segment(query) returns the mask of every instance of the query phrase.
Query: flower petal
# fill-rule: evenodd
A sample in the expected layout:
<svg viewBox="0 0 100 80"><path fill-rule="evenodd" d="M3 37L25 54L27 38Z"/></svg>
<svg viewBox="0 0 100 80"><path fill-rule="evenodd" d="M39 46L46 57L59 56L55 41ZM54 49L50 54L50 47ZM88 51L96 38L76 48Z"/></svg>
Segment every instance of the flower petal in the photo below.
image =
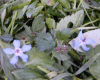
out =
<svg viewBox="0 0 100 80"><path fill-rule="evenodd" d="M3 48L3 52L10 55L10 54L14 54L14 49L8 48L4 49Z"/></svg>
<svg viewBox="0 0 100 80"><path fill-rule="evenodd" d="M82 30L81 30L78 35L78 38L81 40L85 39L84 38L82 34Z"/></svg>
<svg viewBox="0 0 100 80"><path fill-rule="evenodd" d="M73 47L79 47L81 43L78 41L74 41L73 43Z"/></svg>
<svg viewBox="0 0 100 80"><path fill-rule="evenodd" d="M83 44L82 47L85 51L87 51L91 48L88 47L87 48L85 44Z"/></svg>
<svg viewBox="0 0 100 80"><path fill-rule="evenodd" d="M24 54L20 54L22 55L18 55L22 58L23 62L28 62L28 55Z"/></svg>
<svg viewBox="0 0 100 80"><path fill-rule="evenodd" d="M10 59L10 63L13 65L17 63L18 59L18 56L15 56Z"/></svg>
<svg viewBox="0 0 100 80"><path fill-rule="evenodd" d="M96 43L94 40L87 38L86 37L85 43L87 44Z"/></svg>
<svg viewBox="0 0 100 80"><path fill-rule="evenodd" d="M19 40L15 40L14 39L13 44L15 48L19 48L20 46L20 41Z"/></svg>
<svg viewBox="0 0 100 80"><path fill-rule="evenodd" d="M28 51L33 47L30 45L24 45L22 48L23 53L24 52Z"/></svg>

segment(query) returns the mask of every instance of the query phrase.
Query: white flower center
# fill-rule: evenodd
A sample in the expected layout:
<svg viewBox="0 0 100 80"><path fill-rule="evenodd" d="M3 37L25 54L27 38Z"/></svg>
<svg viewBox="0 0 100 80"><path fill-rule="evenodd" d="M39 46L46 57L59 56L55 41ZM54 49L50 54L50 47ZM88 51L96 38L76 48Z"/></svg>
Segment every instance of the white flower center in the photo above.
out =
<svg viewBox="0 0 100 80"><path fill-rule="evenodd" d="M20 56L18 55L22 54L22 52L21 48L16 48L15 51L15 55Z"/></svg>

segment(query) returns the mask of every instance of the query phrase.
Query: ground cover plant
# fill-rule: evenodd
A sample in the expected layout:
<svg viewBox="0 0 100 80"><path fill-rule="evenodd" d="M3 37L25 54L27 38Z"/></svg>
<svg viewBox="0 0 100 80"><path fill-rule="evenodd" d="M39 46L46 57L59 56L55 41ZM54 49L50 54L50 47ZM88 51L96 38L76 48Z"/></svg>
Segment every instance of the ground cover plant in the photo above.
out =
<svg viewBox="0 0 100 80"><path fill-rule="evenodd" d="M100 80L100 28L100 1L98 0L11 0L0 6L0 59L0 80Z"/></svg>

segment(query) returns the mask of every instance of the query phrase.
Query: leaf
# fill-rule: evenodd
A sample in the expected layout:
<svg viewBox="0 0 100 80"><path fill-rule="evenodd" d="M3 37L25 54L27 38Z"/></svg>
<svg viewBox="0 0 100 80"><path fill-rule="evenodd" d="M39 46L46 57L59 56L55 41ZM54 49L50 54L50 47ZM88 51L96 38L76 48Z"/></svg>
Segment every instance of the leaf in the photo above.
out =
<svg viewBox="0 0 100 80"><path fill-rule="evenodd" d="M1 18L2 26L6 15L6 8L2 11L1 16ZM7 5L6 3L5 7Z"/></svg>
<svg viewBox="0 0 100 80"><path fill-rule="evenodd" d="M31 16L35 16L42 10L44 6L40 5L41 6L36 7L36 5L38 1L38 0L34 2L28 6L28 11L26 13L27 18L30 18Z"/></svg>
<svg viewBox="0 0 100 80"><path fill-rule="evenodd" d="M69 67L71 66L71 64L75 64L70 61L68 62L68 61L63 61L63 65L66 69L69 69ZM70 63L69 62L70 62ZM76 65L75 65L76 66Z"/></svg>
<svg viewBox="0 0 100 80"><path fill-rule="evenodd" d="M66 9L70 9L70 5L68 0L58 0Z"/></svg>
<svg viewBox="0 0 100 80"><path fill-rule="evenodd" d="M59 51L61 52L56 52L54 56L56 58L59 60L65 61L66 60L70 59L70 55L69 57L68 52L67 52Z"/></svg>
<svg viewBox="0 0 100 80"><path fill-rule="evenodd" d="M76 77L73 77L73 80L82 80L84 79L80 79Z"/></svg>
<svg viewBox="0 0 100 80"><path fill-rule="evenodd" d="M47 79L38 78L36 79L29 79L32 80L49 80Z"/></svg>
<svg viewBox="0 0 100 80"><path fill-rule="evenodd" d="M27 34L31 36L32 31L31 30L26 24L23 25L25 29L25 32L27 32Z"/></svg>
<svg viewBox="0 0 100 80"><path fill-rule="evenodd" d="M4 34L0 36L1 40L2 38L3 40L8 42L9 41L13 40L13 38L10 34L6 33L4 33Z"/></svg>
<svg viewBox="0 0 100 80"><path fill-rule="evenodd" d="M60 30L60 31L64 29L68 28L68 25L71 21L75 27L78 27L83 24L84 16L84 11L82 10L80 10L78 11L74 14L73 14L70 16L66 16L65 18L61 19L59 23L57 23L57 29L55 30Z"/></svg>
<svg viewBox="0 0 100 80"><path fill-rule="evenodd" d="M93 0L90 1L92 6L99 7L100 7L100 4Z"/></svg>
<svg viewBox="0 0 100 80"><path fill-rule="evenodd" d="M84 1L82 1L83 5L85 9L90 9L88 4Z"/></svg>
<svg viewBox="0 0 100 80"><path fill-rule="evenodd" d="M34 70L28 69L18 69L20 70L15 70L11 73L19 79L17 80L28 80L38 78L43 78L43 76L39 74L39 73Z"/></svg>
<svg viewBox="0 0 100 80"><path fill-rule="evenodd" d="M71 33L71 29L69 28L65 29L64 29L56 31L56 35L57 39L61 40L68 41L69 36L70 38Z"/></svg>
<svg viewBox="0 0 100 80"><path fill-rule="evenodd" d="M46 18L46 21L47 27L51 29L51 28L55 28L55 20L51 18Z"/></svg>
<svg viewBox="0 0 100 80"><path fill-rule="evenodd" d="M43 67L44 68L49 69L49 67L50 67L54 64L54 60L51 60L50 56L47 56L47 54L43 52L38 51L36 48L32 48L31 50L27 52L27 55L29 55L29 62L25 64L30 68L33 69L37 69L35 68L39 65Z"/></svg>
<svg viewBox="0 0 100 80"><path fill-rule="evenodd" d="M98 80L100 79L100 64L99 64L95 62L89 67L89 70L94 77Z"/></svg>
<svg viewBox="0 0 100 80"><path fill-rule="evenodd" d="M100 33L100 29L96 29L94 30L88 31L84 33L83 34L84 38L86 35L88 39L89 38L95 41L97 43L93 44L89 44L93 47L94 47L99 44L100 44L100 35L96 35ZM75 48L74 49L73 43L76 39L77 42L78 38L77 37L75 38L69 42L69 43L73 49L77 50L78 51L83 52L79 47Z"/></svg>
<svg viewBox="0 0 100 80"><path fill-rule="evenodd" d="M37 16L33 21L32 24L32 28L33 32L35 32L43 29L45 26L44 18L46 18L42 15Z"/></svg>
<svg viewBox="0 0 100 80"><path fill-rule="evenodd" d="M17 19L21 19L25 13L27 9L28 5L24 6L23 8L16 10L18 11L17 18Z"/></svg>
<svg viewBox="0 0 100 80"><path fill-rule="evenodd" d="M52 79L50 80L60 80L65 77L68 76L74 76L70 73L66 72L67 73L62 73L58 75Z"/></svg>
<svg viewBox="0 0 100 80"><path fill-rule="evenodd" d="M88 60L90 59L95 55L100 52L100 45L97 45L97 46L93 48L94 47L89 46L90 48L91 49L87 52L83 51L85 52L81 52L81 55L85 55L85 59ZM96 60L97 63L100 63L100 58L99 56Z"/></svg>
<svg viewBox="0 0 100 80"><path fill-rule="evenodd" d="M41 3L44 4L51 6L55 5L56 1L57 0L41 0Z"/></svg>
<svg viewBox="0 0 100 80"><path fill-rule="evenodd" d="M65 71L67 69L61 65L57 63L53 64L49 69L51 71L57 71L55 72Z"/></svg>
<svg viewBox="0 0 100 80"><path fill-rule="evenodd" d="M99 53L95 55L82 66L75 74L76 75L80 74L81 73L89 67L98 57L99 55L100 57L100 53Z"/></svg>
<svg viewBox="0 0 100 80"><path fill-rule="evenodd" d="M48 50L48 51L52 50L55 46L55 42L53 38L50 33L43 33L37 37L36 40L36 47L40 50L38 51L43 51Z"/></svg>

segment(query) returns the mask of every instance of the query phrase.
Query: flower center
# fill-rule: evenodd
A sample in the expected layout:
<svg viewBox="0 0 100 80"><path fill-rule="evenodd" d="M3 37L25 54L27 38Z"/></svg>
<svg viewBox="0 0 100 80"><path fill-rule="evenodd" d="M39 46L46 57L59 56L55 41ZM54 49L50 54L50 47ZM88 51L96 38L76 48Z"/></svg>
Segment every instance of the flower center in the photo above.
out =
<svg viewBox="0 0 100 80"><path fill-rule="evenodd" d="M21 54L22 52L23 51L19 48L16 48L15 51L15 55L17 55L17 56Z"/></svg>
<svg viewBox="0 0 100 80"><path fill-rule="evenodd" d="M85 38L81 41L85 42L86 38Z"/></svg>

